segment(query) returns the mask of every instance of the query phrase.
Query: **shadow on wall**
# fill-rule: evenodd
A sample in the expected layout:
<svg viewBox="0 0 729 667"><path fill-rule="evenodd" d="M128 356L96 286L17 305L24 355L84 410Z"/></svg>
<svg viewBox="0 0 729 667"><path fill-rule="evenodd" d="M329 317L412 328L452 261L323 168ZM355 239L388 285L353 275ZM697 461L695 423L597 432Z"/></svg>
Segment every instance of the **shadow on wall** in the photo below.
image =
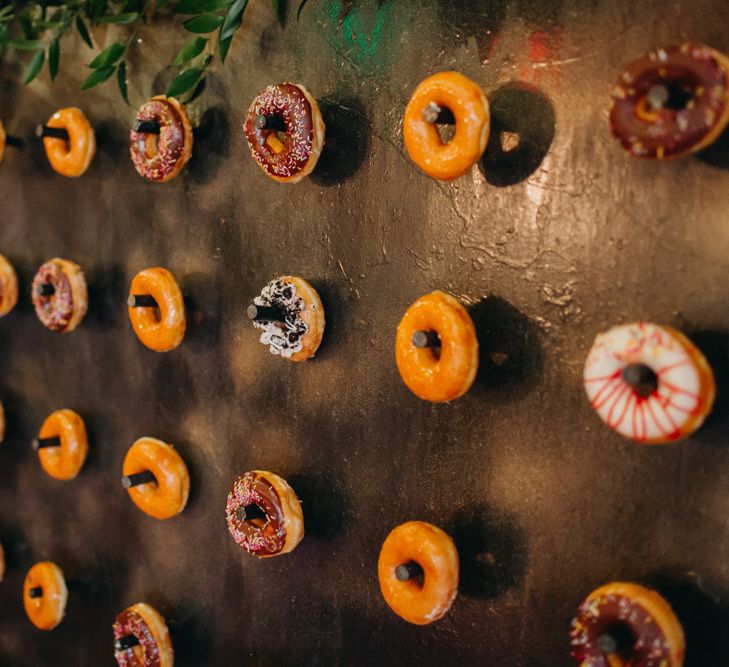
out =
<svg viewBox="0 0 729 667"><path fill-rule="evenodd" d="M205 111L198 126L194 128L193 133L194 141L192 157L188 167L191 178L198 183L205 184L213 181L224 164L224 160L229 154L231 141L230 122L225 110L219 106L214 106Z"/></svg>
<svg viewBox="0 0 729 667"><path fill-rule="evenodd" d="M697 159L702 162L713 167L723 169L729 169L729 129L727 127L715 142L702 151L697 154Z"/></svg>
<svg viewBox="0 0 729 667"><path fill-rule="evenodd" d="M704 426L698 430L692 439L710 444L725 443L725 435L729 426L729 333L712 331L701 331L691 334L690 338L706 357L707 361L713 372L717 390L714 406Z"/></svg>

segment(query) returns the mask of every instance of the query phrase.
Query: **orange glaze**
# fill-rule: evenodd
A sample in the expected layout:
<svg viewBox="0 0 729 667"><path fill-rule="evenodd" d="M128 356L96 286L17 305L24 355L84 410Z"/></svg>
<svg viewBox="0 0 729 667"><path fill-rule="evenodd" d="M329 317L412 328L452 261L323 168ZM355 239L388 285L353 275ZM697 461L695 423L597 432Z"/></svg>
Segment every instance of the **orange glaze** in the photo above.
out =
<svg viewBox="0 0 729 667"><path fill-rule="evenodd" d="M475 82L456 72L442 72L430 76L418 85L409 102L405 112L403 126L405 146L412 160L427 174L439 180L452 180L462 175L475 164L485 150L489 136L490 116L488 100L481 89ZM451 111L455 119L455 134L449 143L443 143L435 123L426 122L422 114L431 103Z"/></svg>
<svg viewBox="0 0 729 667"><path fill-rule="evenodd" d="M144 437L135 442L128 451L123 464L123 475L128 476L148 470L154 474L157 483L143 484L129 488L128 492L133 502L144 512L158 519L167 519L175 516L183 510L188 500L190 482L188 470L183 460L172 446L154 438Z"/></svg>
<svg viewBox="0 0 729 667"><path fill-rule="evenodd" d="M160 352L172 350L179 346L183 340L186 328L185 310L183 296L173 275L166 269L157 267L144 270L137 274L132 281L129 295L151 295L159 305L159 319L157 315L157 309L148 307L129 307L128 312L134 331L141 342L150 349Z"/></svg>
<svg viewBox="0 0 729 667"><path fill-rule="evenodd" d="M33 624L41 630L52 630L61 622L65 614L68 593L63 573L59 567L53 563L48 561L37 563L30 569L25 578L23 599L26 613ZM43 588L43 595L35 598L30 597L30 590L37 587Z"/></svg>
<svg viewBox="0 0 729 667"><path fill-rule="evenodd" d="M459 573L459 560L457 551L452 539L438 527L419 521L412 521L401 524L392 530L383 544L378 560L378 576L381 590L385 600L392 610L408 622L419 625L425 625L440 619L449 609L457 593ZM424 574L422 584L414 579L399 581L395 574L396 567L415 561L422 569Z"/></svg>
<svg viewBox="0 0 729 667"><path fill-rule="evenodd" d="M437 402L450 401L463 395L471 386L475 378L478 366L478 342L474 325L466 310L454 297L441 291L436 291L420 298L408 308L398 327L396 337L396 361L401 377L410 390L422 399ZM412 342L413 333L420 330L437 332L441 345L439 359L432 348L416 348Z"/></svg>
<svg viewBox="0 0 729 667"><path fill-rule="evenodd" d="M3 255L0 255L0 316L6 315L15 307L18 297L18 287L17 276L13 266Z"/></svg>
<svg viewBox="0 0 729 667"><path fill-rule="evenodd" d="M94 156L96 149L95 137L93 129L81 110L74 107L58 110L47 123L49 127L65 129L69 135L69 141L50 137L44 137L43 141L48 159L52 167L57 173L69 177L77 177L82 175L88 168Z"/></svg>
<svg viewBox="0 0 729 667"><path fill-rule="evenodd" d="M61 446L40 448L38 454L41 465L46 473L57 480L69 480L76 477L84 464L88 450L88 441L84 421L79 415L71 410L65 409L53 412L42 425L38 438L43 439L56 437L60 438Z"/></svg>
<svg viewBox="0 0 729 667"><path fill-rule="evenodd" d="M291 284L295 287L299 297L304 300L304 308L299 314L299 318L305 322L308 328L307 332L301 339L302 349L288 357L292 361L304 361L314 356L322 341L326 322L324 308L317 291L303 278L291 276L285 276L280 279Z"/></svg>

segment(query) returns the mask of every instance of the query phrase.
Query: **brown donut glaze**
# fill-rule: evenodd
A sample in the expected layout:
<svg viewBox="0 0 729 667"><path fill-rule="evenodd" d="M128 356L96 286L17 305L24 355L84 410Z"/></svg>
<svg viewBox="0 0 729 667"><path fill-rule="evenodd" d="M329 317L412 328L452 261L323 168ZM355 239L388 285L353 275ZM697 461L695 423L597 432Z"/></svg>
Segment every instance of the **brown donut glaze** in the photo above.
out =
<svg viewBox="0 0 729 667"><path fill-rule="evenodd" d="M141 663L132 649L114 651L118 667L137 667L142 664L146 667L160 667L161 662L159 648L150 628L145 621L133 608L123 610L117 617L113 625L114 642L132 634L137 640L144 658Z"/></svg>
<svg viewBox="0 0 729 667"><path fill-rule="evenodd" d="M715 138L729 119L728 79L726 58L702 44L686 43L682 45L656 49L631 63L621 76L613 93L613 102L610 112L610 125L612 133L633 156L657 159L675 157L702 148ZM651 91L657 89L666 98L661 105L651 105Z"/></svg>
<svg viewBox="0 0 729 667"><path fill-rule="evenodd" d="M69 277L66 273L62 264L54 259L42 265L34 278L32 285L32 301L39 320L50 330L56 332L62 332L67 330L75 312L76 306L73 296L73 289ZM50 284L54 289L53 293L49 295L40 294L41 285Z"/></svg>

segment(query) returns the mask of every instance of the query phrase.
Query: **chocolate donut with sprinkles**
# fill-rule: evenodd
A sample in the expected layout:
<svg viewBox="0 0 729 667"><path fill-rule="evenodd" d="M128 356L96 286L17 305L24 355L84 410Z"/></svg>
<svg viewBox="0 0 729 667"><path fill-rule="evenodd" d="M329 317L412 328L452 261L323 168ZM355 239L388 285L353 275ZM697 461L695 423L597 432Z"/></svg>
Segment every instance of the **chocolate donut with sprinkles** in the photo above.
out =
<svg viewBox="0 0 729 667"><path fill-rule="evenodd" d="M299 544L304 534L303 512L299 501L294 491L284 479L268 471L254 470L245 473L237 479L227 499L226 510L226 520L229 531L236 543L249 553L260 558L267 558L284 554L291 551Z"/></svg>
<svg viewBox="0 0 729 667"><path fill-rule="evenodd" d="M583 667L681 667L684 661L685 643L683 629L670 606L657 592L633 583L614 582L594 590L581 604L570 631L572 657Z"/></svg>
<svg viewBox="0 0 729 667"><path fill-rule="evenodd" d="M162 616L151 605L144 603L137 603L118 614L113 625L114 651L116 662L119 667L172 667L174 663L174 653L167 626Z"/></svg>
<svg viewBox="0 0 729 667"><path fill-rule="evenodd" d="M271 178L280 182L295 183L311 173L319 158L324 144L325 126L316 100L302 84L283 83L269 86L254 99L244 123L244 132L254 158L261 169Z"/></svg>
<svg viewBox="0 0 729 667"><path fill-rule="evenodd" d="M175 97L155 96L146 102L137 112L137 120L130 134L130 150L133 163L137 172L144 178L153 182L165 183L171 180L179 174L192 155L193 139L192 127L184 107Z"/></svg>
<svg viewBox="0 0 729 667"><path fill-rule="evenodd" d="M32 287L32 301L38 318L45 327L51 331L65 333L71 332L79 325L86 313L88 304L88 293L85 277L80 267L71 261L59 258L55 258L41 265L33 280Z"/></svg>
<svg viewBox="0 0 729 667"><path fill-rule="evenodd" d="M703 149L717 139L729 122L729 59L724 55L706 46L695 43L686 43L682 45L656 49L631 63L622 74L613 93L613 101L610 111L610 127L613 134L630 154L638 157L660 159L677 157Z"/></svg>

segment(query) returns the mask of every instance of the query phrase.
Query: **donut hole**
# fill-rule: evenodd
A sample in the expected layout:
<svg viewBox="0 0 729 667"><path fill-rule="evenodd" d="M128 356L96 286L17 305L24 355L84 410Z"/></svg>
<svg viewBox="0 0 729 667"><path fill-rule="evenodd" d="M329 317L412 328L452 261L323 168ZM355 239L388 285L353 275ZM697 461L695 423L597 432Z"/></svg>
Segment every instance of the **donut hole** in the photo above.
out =
<svg viewBox="0 0 729 667"><path fill-rule="evenodd" d="M637 638L631 627L627 623L621 622L615 622L608 627L596 640L598 648L606 655L616 655L623 663L627 663L633 656L635 652L635 645Z"/></svg>
<svg viewBox="0 0 729 667"><path fill-rule="evenodd" d="M456 125L453 123L446 123L436 122L435 126L441 141L444 145L449 143L454 137L456 133Z"/></svg>
<svg viewBox="0 0 729 667"><path fill-rule="evenodd" d="M649 121L654 121L659 111L664 110L678 112L690 108L695 98L695 91L693 87L679 81L669 81L655 84L651 86L637 107L637 115Z"/></svg>
<svg viewBox="0 0 729 667"><path fill-rule="evenodd" d="M425 576L423 568L416 561L410 560L409 561L402 563L395 568L395 578L400 582L422 589L424 585L424 578Z"/></svg>
<svg viewBox="0 0 729 667"><path fill-rule="evenodd" d="M516 132L502 131L499 136L502 153L509 153L518 149L521 143L520 135Z"/></svg>
<svg viewBox="0 0 729 667"><path fill-rule="evenodd" d="M143 153L147 159L152 159L156 157L159 151L158 144L158 136L154 134L145 134L139 141Z"/></svg>
<svg viewBox="0 0 729 667"><path fill-rule="evenodd" d="M264 509L260 505L253 503L246 506L239 507L236 511L236 518L242 523L247 522L259 528L268 522L268 518Z"/></svg>

